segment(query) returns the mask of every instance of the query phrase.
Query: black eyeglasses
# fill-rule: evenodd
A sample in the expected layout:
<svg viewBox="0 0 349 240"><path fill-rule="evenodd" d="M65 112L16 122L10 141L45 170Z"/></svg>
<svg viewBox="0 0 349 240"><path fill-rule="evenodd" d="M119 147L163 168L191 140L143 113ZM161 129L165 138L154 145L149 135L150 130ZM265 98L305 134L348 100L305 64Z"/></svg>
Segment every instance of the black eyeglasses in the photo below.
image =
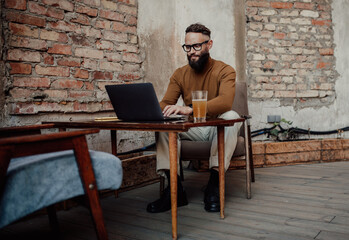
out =
<svg viewBox="0 0 349 240"><path fill-rule="evenodd" d="M191 45L187 45L183 44L182 47L185 52L190 52L192 47L195 51L200 51L202 49L202 45L207 43L210 41L208 40L206 41L205 41L201 43L196 43Z"/></svg>

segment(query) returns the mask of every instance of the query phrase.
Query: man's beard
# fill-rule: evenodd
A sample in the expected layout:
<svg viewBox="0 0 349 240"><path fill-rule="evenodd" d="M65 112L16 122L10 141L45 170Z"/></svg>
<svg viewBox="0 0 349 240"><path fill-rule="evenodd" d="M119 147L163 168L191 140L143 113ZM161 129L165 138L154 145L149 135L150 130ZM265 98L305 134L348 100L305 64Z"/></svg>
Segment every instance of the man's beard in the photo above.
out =
<svg viewBox="0 0 349 240"><path fill-rule="evenodd" d="M204 53L203 52L197 61L192 61L190 57L191 56L187 56L189 64L196 72L201 72L204 68L205 67L207 62L209 58L209 53L207 52Z"/></svg>

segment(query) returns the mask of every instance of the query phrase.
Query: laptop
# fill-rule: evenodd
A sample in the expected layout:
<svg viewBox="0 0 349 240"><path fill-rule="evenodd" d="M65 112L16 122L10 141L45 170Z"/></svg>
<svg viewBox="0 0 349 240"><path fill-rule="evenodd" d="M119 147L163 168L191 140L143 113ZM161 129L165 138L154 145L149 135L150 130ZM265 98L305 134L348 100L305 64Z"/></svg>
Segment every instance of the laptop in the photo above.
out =
<svg viewBox="0 0 349 240"><path fill-rule="evenodd" d="M115 112L118 118L124 121L160 121L183 120L185 116L176 115L167 117L163 116L161 108L152 83L137 83L133 84L128 84L106 85L105 87Z"/></svg>

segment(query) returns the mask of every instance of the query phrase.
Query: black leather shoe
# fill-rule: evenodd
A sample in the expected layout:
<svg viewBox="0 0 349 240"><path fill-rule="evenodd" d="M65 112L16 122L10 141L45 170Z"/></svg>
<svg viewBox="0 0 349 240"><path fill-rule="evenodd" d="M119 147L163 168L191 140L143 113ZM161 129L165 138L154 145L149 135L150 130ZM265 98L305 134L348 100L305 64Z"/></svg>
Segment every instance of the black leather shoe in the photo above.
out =
<svg viewBox="0 0 349 240"><path fill-rule="evenodd" d="M167 187L164 191L161 197L157 200L147 205L147 212L154 213L158 213L167 211L171 209L171 200L170 187ZM185 191L182 189L178 189L177 196L177 207L188 205L188 203Z"/></svg>
<svg viewBox="0 0 349 240"><path fill-rule="evenodd" d="M219 187L211 184L208 184L208 185L205 190L204 203L205 207L204 207L207 212L219 212L220 210L220 204L219 191Z"/></svg>

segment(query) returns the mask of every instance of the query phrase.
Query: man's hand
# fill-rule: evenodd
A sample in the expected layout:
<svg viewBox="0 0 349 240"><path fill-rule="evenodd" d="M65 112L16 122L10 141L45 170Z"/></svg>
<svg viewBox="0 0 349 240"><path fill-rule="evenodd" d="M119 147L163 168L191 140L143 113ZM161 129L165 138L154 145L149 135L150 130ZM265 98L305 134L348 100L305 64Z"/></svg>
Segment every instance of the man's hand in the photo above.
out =
<svg viewBox="0 0 349 240"><path fill-rule="evenodd" d="M192 114L193 111L192 108L191 108L187 106L169 105L168 105L164 108L163 113L163 115L166 116L175 115L179 114L180 115L188 115Z"/></svg>

